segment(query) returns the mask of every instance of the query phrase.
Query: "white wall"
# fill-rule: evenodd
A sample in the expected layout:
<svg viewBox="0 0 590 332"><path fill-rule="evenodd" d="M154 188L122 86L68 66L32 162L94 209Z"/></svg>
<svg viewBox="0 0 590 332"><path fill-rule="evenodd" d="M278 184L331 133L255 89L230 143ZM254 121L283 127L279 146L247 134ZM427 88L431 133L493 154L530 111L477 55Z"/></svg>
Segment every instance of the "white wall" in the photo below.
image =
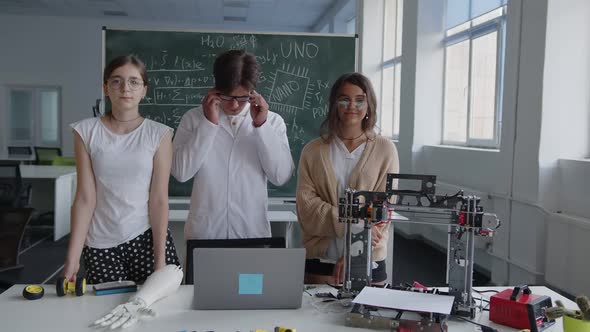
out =
<svg viewBox="0 0 590 332"><path fill-rule="evenodd" d="M424 157L420 152L426 145L436 144L440 141L441 125L441 114L432 110L441 109L442 101L444 54L440 46L443 38L443 25L444 1L432 0L422 0L420 1L404 1L403 12L403 21L402 56L400 110L400 131L398 147L400 151L400 168L403 173L408 171L425 173L424 163L417 162Z"/></svg>
<svg viewBox="0 0 590 332"><path fill-rule="evenodd" d="M501 144L499 150L487 150L440 146L442 98L442 57L440 49L442 25L436 18L444 14L440 7L443 1L420 0L404 2L404 21L400 141L398 145L403 172L434 174L438 176L440 190L448 192L461 188L481 196L485 210L496 212L503 222L488 253L486 241L479 240L476 264L491 271L492 281L498 284L546 283L571 293L590 293L590 269L584 254L590 250L590 161L578 159L588 157L590 136L590 43L590 2L582 0L511 0L508 5L506 54ZM446 247L444 230L426 226L397 227L407 235L421 235L441 246Z"/></svg>
<svg viewBox="0 0 590 332"><path fill-rule="evenodd" d="M590 132L590 42L590 2L583 0L568 0L566 1L549 1L547 24L547 43L545 52L546 64L544 71L542 130L541 141L542 148L539 158L542 181L540 187L541 199L545 205L554 209L558 208L560 193L554 189L559 183L559 158L579 158L588 157L590 147L587 133Z"/></svg>
<svg viewBox="0 0 590 332"><path fill-rule="evenodd" d="M548 6L544 77L541 141L541 149L539 157L540 169L540 202L552 211L560 212L547 215L548 224L546 268L546 279L548 283L556 285L566 285L571 292L590 292L590 266L587 255L590 249L590 223L588 219L590 213L590 160L579 160L589 156L590 148L588 136L590 131L590 2L582 0L571 0L561 1L549 0Z"/></svg>
<svg viewBox="0 0 590 332"><path fill-rule="evenodd" d="M580 216L590 216L589 192L590 190L590 160L570 159L560 159L559 164L559 176L560 182L557 191L559 195L559 211L569 215Z"/></svg>

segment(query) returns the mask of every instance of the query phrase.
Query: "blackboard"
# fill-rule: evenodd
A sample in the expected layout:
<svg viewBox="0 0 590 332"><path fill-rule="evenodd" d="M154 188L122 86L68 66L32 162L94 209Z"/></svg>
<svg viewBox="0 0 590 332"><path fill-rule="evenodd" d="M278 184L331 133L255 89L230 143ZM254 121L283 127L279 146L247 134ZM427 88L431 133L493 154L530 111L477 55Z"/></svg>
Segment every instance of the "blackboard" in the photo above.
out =
<svg viewBox="0 0 590 332"><path fill-rule="evenodd" d="M200 104L201 100L214 85L212 70L214 60L218 54L230 49L244 49L256 55L262 70L257 89L269 103L270 110L281 115L286 123L289 142L296 167L304 144L319 136L319 127L326 115L330 87L340 75L355 70L355 51L356 41L354 36L345 36L310 34L301 35L287 34L231 33L160 31L118 30L105 28L105 64L117 56L131 54L138 56L146 65L148 73L148 92L140 107L140 112L147 118L161 122L176 129L184 113ZM285 186L276 187L269 183L269 196L295 196L297 171ZM170 196L191 196L192 180L185 183L179 183L171 177L170 186Z"/></svg>

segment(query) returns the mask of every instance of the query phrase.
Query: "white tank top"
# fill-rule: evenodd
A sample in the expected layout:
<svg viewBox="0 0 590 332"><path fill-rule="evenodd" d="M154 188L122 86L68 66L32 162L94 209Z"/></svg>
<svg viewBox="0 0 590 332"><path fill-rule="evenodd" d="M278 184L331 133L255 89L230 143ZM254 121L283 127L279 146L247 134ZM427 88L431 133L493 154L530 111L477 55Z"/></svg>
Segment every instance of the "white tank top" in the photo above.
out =
<svg viewBox="0 0 590 332"><path fill-rule="evenodd" d="M99 118L91 118L71 124L72 128L80 135L91 160L96 184L96 206L86 240L86 245L95 248L110 248L126 242L138 236L150 228L148 211L148 204L153 165L153 159L162 139L167 132L174 130L163 124L147 119L142 122L138 128L126 134L116 134L110 131Z"/></svg>

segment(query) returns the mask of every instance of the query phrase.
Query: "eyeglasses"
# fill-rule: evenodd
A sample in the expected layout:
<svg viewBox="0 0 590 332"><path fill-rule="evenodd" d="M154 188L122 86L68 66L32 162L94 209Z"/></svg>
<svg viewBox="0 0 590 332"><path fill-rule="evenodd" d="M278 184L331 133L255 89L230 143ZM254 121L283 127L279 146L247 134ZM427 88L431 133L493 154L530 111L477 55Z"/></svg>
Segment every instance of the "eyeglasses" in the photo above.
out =
<svg viewBox="0 0 590 332"><path fill-rule="evenodd" d="M354 105L356 109L360 109L364 108L367 104L366 100L361 100L353 102L347 99L341 99L343 100L338 100L337 103L338 107L344 109L348 109L352 103Z"/></svg>
<svg viewBox="0 0 590 332"><path fill-rule="evenodd" d="M130 89L134 91L138 90L144 86L144 81L140 79L135 78L131 78L127 80L126 80L122 78L111 78L113 79L109 79L107 83L110 88L113 89L117 90L122 88L121 87L125 84L126 81L128 84Z"/></svg>
<svg viewBox="0 0 590 332"><path fill-rule="evenodd" d="M250 96L231 96L222 94L218 94L219 97L224 101L231 101L235 100L239 103L243 103L249 101Z"/></svg>

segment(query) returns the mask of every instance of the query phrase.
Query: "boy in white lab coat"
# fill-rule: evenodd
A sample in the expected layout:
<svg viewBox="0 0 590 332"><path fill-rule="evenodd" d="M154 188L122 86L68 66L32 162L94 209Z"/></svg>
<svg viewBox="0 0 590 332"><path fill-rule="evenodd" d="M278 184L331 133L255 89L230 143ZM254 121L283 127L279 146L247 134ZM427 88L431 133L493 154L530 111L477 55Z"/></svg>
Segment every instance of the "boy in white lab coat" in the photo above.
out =
<svg viewBox="0 0 590 332"><path fill-rule="evenodd" d="M188 111L182 119L173 142L174 150L172 173L177 180L184 182L194 177L189 216L185 226L185 239L226 239L271 237L270 225L267 219L267 180L276 185L284 185L292 175L294 167L286 132L286 125L280 115L269 111L268 103L255 90L259 74L259 68L255 56L242 50L232 50L219 55L214 64L215 87L203 98L202 105Z"/></svg>

